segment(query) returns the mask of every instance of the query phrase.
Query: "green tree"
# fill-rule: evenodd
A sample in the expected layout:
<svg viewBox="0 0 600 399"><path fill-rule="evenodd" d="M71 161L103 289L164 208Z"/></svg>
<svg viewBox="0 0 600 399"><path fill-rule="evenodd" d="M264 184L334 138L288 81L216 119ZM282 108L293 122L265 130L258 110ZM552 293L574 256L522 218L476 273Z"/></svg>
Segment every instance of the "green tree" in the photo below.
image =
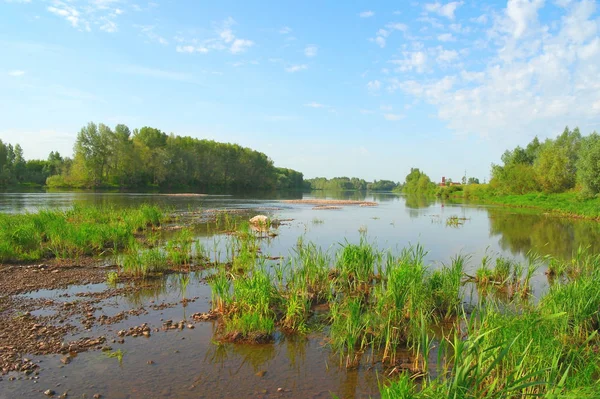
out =
<svg viewBox="0 0 600 399"><path fill-rule="evenodd" d="M575 185L575 169L570 167L570 160L568 154L568 149L564 146L559 145L559 143L548 140L541 148L538 156L535 162L534 167L539 184L544 192L551 193L563 192L571 188Z"/></svg>
<svg viewBox="0 0 600 399"><path fill-rule="evenodd" d="M597 195L600 191L600 135L594 132L584 139L579 152L579 157L577 165L578 169L578 179L583 187L584 194L589 195Z"/></svg>
<svg viewBox="0 0 600 399"><path fill-rule="evenodd" d="M404 186L403 191L408 194L430 194L434 191L436 186L425 173L421 172L418 168L411 168L410 173L406 177Z"/></svg>

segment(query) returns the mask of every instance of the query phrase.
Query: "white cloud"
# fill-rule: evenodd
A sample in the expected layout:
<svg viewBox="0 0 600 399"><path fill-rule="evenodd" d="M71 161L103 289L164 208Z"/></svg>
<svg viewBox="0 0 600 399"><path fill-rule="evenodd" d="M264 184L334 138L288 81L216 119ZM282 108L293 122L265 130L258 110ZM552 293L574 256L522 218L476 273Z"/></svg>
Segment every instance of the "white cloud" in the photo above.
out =
<svg viewBox="0 0 600 399"><path fill-rule="evenodd" d="M318 51L318 47L314 45L309 45L304 49L304 53L306 57L314 57L317 55Z"/></svg>
<svg viewBox="0 0 600 399"><path fill-rule="evenodd" d="M450 33L445 33L437 36L437 39L440 41L444 42L448 42L455 41L456 40L454 36Z"/></svg>
<svg viewBox="0 0 600 399"><path fill-rule="evenodd" d="M471 22L473 22L484 25L485 24L487 24L488 20L488 16L485 14L483 14L478 17L474 18L471 19Z"/></svg>
<svg viewBox="0 0 600 399"><path fill-rule="evenodd" d="M53 14L66 20L75 28L85 31L91 31L93 27L97 27L102 31L110 33L115 33L118 29L116 20L119 15L123 14L123 10L112 5L121 1L119 0L88 0L83 4L70 0L48 0L49 5L45 9Z"/></svg>
<svg viewBox="0 0 600 399"><path fill-rule="evenodd" d="M599 125L598 106L600 102L600 34L597 14L589 1L573 1L562 11L563 15L551 30L539 26L537 14L544 4L540 1L510 0L503 14L496 17L487 50L493 53L481 69L466 70L429 80L413 80L389 79L387 89L392 92L398 90L436 107L438 117L447 123L448 127L461 134L475 134L501 140L523 136L531 138L535 134L546 137L556 135L565 125L574 126ZM444 61L456 61L459 56L442 51L437 55Z"/></svg>
<svg viewBox="0 0 600 399"><path fill-rule="evenodd" d="M25 71L21 70L13 70L8 72L8 75L14 77L20 77L24 75L25 73Z"/></svg>
<svg viewBox="0 0 600 399"><path fill-rule="evenodd" d="M362 18L369 18L374 16L376 14L372 11L364 11L358 14Z"/></svg>
<svg viewBox="0 0 600 399"><path fill-rule="evenodd" d="M402 23L388 23L385 28L379 29L376 33L376 37L369 40L374 42L382 48L386 47L386 39L392 32L396 31L400 31L406 33L408 30L408 26Z"/></svg>
<svg viewBox="0 0 600 399"><path fill-rule="evenodd" d="M129 65L117 69L117 72L134 75L153 78L185 82L193 83L197 83L195 78L191 74L182 72L171 71L147 67L135 65Z"/></svg>
<svg viewBox="0 0 600 399"><path fill-rule="evenodd" d="M381 82L378 80L372 80L374 81L369 81L367 84L367 89L370 91L378 91L381 87Z"/></svg>
<svg viewBox="0 0 600 399"><path fill-rule="evenodd" d="M308 66L305 64L301 64L297 65L291 65L285 68L285 71L290 73L294 73L300 71L308 69Z"/></svg>
<svg viewBox="0 0 600 399"><path fill-rule="evenodd" d="M230 17L216 25L214 33L217 35L210 38L201 39L191 38L186 38L179 34L174 38L180 45L176 47L176 51L184 53L207 53L213 51L226 51L232 54L240 54L245 52L251 47L255 45L254 41L247 39L239 38L234 31L233 28L237 21Z"/></svg>
<svg viewBox="0 0 600 399"><path fill-rule="evenodd" d="M537 24L537 17L538 11L544 4L544 0L508 0L507 6L505 10L506 18L500 21L501 29L507 32L511 32L514 38L519 38L533 25Z"/></svg>
<svg viewBox="0 0 600 399"><path fill-rule="evenodd" d="M288 34L292 32L292 29L290 27L284 26L286 27L282 27L279 31L280 34Z"/></svg>
<svg viewBox="0 0 600 399"><path fill-rule="evenodd" d="M230 50L231 54L237 54L246 51L246 49L253 46L254 42L250 40L244 39L235 39L232 44Z"/></svg>
<svg viewBox="0 0 600 399"><path fill-rule="evenodd" d="M386 120L391 121L396 121L400 120L404 118L404 115L399 114L387 113L383 115Z"/></svg>
<svg viewBox="0 0 600 399"><path fill-rule="evenodd" d="M158 43L162 45L168 45L169 43L165 38L157 34L155 31L156 26L150 25L134 25L134 27L139 29L141 34L151 41L154 42Z"/></svg>
<svg viewBox="0 0 600 399"><path fill-rule="evenodd" d="M81 28L87 31L91 30L88 22L81 17L80 11L73 7L67 4L60 1L53 1L52 6L48 6L47 9L50 12L67 20L73 27L77 28Z"/></svg>
<svg viewBox="0 0 600 399"><path fill-rule="evenodd" d="M458 59L458 55L459 56L458 52L454 50L450 50L440 49L436 59L438 63L450 63Z"/></svg>
<svg viewBox="0 0 600 399"><path fill-rule="evenodd" d="M330 108L328 107L330 106L315 102L311 102L311 103L304 104L305 107L316 108Z"/></svg>
<svg viewBox="0 0 600 399"><path fill-rule="evenodd" d="M180 45L176 46L176 51L182 53L200 53L205 54L209 52L209 51L206 47L189 45Z"/></svg>
<svg viewBox="0 0 600 399"><path fill-rule="evenodd" d="M396 66L396 72L403 72L410 71L414 70L420 73L424 72L426 66L427 60L427 54L422 51L405 51L401 54L405 57L402 59L397 59L388 61Z"/></svg>
<svg viewBox="0 0 600 399"><path fill-rule="evenodd" d="M438 2L433 3L429 3L425 5L425 10L428 12L434 13L452 20L456 17L454 14L457 8L464 4L463 0L458 2L454 1L443 5Z"/></svg>
<svg viewBox="0 0 600 399"><path fill-rule="evenodd" d="M103 25L100 26L100 30L110 33L118 32L117 31L117 25L114 21L106 19Z"/></svg>

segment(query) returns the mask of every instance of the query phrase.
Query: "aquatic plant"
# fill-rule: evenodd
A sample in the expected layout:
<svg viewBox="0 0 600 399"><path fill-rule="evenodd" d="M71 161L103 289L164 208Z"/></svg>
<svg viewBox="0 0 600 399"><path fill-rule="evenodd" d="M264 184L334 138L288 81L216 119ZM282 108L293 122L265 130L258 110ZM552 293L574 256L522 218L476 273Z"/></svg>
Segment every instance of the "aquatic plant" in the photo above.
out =
<svg viewBox="0 0 600 399"><path fill-rule="evenodd" d="M165 211L155 206L145 205L138 208L129 208L119 209L112 207L100 207L75 205L69 210L41 210L36 213L14 214L0 214L0 262L32 261L51 257L64 258L76 258L84 256L97 256L127 248L136 233L159 225L166 217Z"/></svg>

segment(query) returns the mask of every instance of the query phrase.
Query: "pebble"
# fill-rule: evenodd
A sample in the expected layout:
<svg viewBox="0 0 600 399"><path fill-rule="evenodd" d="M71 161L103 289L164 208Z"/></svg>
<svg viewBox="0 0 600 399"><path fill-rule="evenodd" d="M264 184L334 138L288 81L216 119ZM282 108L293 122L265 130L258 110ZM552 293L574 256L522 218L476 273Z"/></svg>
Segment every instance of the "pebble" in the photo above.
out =
<svg viewBox="0 0 600 399"><path fill-rule="evenodd" d="M44 390L44 394L47 396L53 396L55 395L55 391L54 391L50 389L49 389L45 391Z"/></svg>

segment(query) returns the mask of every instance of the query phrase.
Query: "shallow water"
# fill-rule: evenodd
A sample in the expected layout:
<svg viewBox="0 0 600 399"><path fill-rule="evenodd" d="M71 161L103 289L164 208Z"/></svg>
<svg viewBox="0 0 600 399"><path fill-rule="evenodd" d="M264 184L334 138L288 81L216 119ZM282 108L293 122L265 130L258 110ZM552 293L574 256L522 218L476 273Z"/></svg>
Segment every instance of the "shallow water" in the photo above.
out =
<svg viewBox="0 0 600 399"><path fill-rule="evenodd" d="M313 205L284 203L274 197L270 199L231 196L175 197L153 194L31 193L0 194L0 212L24 212L46 207L67 207L78 203L130 206L146 203L158 203L182 212L201 209L250 209L250 215L263 213L273 218L294 219L279 227L277 237L261 241L262 254L287 257L301 238L333 252L345 241L357 243L363 233L380 248L396 252L407 245L420 243L428 252L427 259L435 267L459 253L471 256L466 272L475 271L484 255L505 256L523 261L529 250L567 260L580 245L589 246L596 253L600 248L600 223L554 217L527 210L448 203L401 197L391 194L331 193L317 192L303 197L378 201L378 207L345 206L339 210L313 210ZM127 338L124 345L110 344L114 350L121 349L124 353L122 364L98 351L80 354L68 366L62 366L59 355L40 357L42 369L38 381L0 379L0 398L41 397L44 390L53 389L59 394L68 390L71 397L89 397L98 392L106 398L168 397L172 398L301 397L331 398L333 393L342 398L377 397L380 374L364 367L349 372L338 367L339 358L330 352L321 334L314 334L305 339L288 339L279 335L273 344L261 345L218 345L212 341L215 325L209 322L195 324L195 328L153 333L150 338ZM143 308L149 312L109 326L96 326L91 330L68 337L72 339L105 335L109 338L115 337L118 330L147 323L154 328L160 328L164 320L180 321L195 313L209 310L210 289L203 280L204 273L193 273L186 291L182 292L177 276L173 275L137 290L103 300L97 304L96 317L104 314L110 317L124 310ZM45 290L25 295L30 298L48 298L58 302L86 299L77 294L103 291L108 288L103 283L84 286L72 286L65 290ZM227 236L214 235L207 229L201 238L213 257L226 258ZM545 290L548 283L541 269L532 282L536 296ZM152 310L151 306L163 303L176 304L161 310ZM185 293L186 298L197 298L185 307L179 302ZM454 216L461 218L458 225L447 224L448 219Z"/></svg>

